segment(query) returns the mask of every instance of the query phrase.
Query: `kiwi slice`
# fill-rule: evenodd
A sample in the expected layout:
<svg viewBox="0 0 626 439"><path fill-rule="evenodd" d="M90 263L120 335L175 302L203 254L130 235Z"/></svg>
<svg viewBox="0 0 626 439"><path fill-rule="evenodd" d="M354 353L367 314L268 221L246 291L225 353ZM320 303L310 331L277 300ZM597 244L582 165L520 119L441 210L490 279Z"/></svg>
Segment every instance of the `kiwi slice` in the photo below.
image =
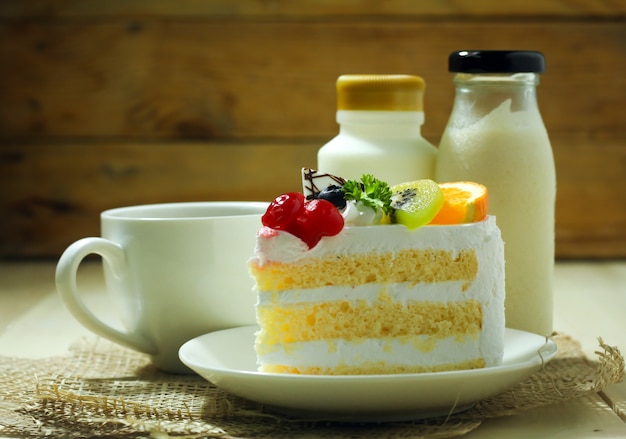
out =
<svg viewBox="0 0 626 439"><path fill-rule="evenodd" d="M444 204L444 196L442 191L438 184L432 180L428 179L423 179L399 184L391 187L392 194L391 201L391 206L393 210L391 221L396 223L403 224L411 230L429 223L436 215Z"/></svg>

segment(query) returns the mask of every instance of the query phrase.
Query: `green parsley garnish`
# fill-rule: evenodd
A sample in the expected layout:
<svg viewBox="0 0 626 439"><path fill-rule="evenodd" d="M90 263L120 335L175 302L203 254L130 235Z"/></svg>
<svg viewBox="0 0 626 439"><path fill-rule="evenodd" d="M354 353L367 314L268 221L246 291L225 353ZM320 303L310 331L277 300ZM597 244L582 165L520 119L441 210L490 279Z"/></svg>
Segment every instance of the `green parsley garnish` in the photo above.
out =
<svg viewBox="0 0 626 439"><path fill-rule="evenodd" d="M375 210L381 209L385 214L391 213L391 197L392 193L390 188L386 182L379 180L370 174L366 174L361 177L361 181L353 180L346 181L342 188L344 193L344 199L349 200L359 201Z"/></svg>

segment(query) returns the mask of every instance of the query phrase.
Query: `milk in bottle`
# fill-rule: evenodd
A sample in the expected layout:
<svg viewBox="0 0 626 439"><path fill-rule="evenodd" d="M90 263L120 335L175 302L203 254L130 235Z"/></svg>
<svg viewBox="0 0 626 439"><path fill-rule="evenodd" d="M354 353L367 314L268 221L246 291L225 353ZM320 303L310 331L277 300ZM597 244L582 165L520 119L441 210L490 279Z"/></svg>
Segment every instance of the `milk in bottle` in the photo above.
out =
<svg viewBox="0 0 626 439"><path fill-rule="evenodd" d="M506 323L508 327L546 335L551 333L553 310L552 284L554 260L554 241L556 181L553 155L548 135L538 108L535 90L539 78L538 74L544 71L544 56L537 52L499 51L463 51L451 53L449 60L449 70L455 72L454 81L456 92L453 109L441 140L435 175L437 182L467 180L476 181L487 186L489 193L489 213L496 216L505 244Z"/></svg>

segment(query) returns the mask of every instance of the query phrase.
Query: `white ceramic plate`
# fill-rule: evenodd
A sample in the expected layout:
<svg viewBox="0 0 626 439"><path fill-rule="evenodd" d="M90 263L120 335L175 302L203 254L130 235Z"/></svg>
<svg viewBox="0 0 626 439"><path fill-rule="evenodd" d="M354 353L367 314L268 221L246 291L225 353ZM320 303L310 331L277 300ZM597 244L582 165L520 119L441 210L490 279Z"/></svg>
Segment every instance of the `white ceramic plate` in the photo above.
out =
<svg viewBox="0 0 626 439"><path fill-rule="evenodd" d="M247 326L210 333L188 341L180 348L179 355L182 362L207 380L226 391L238 396L270 406L277 411L301 417L332 420L371 421L377 422L406 420L445 415L469 408L474 402L499 393L520 382L557 354L556 343L537 335L512 329L506 329L504 358L501 366L471 370L415 374L335 376L298 375L263 373L257 371L256 358L253 345L256 326Z"/></svg>

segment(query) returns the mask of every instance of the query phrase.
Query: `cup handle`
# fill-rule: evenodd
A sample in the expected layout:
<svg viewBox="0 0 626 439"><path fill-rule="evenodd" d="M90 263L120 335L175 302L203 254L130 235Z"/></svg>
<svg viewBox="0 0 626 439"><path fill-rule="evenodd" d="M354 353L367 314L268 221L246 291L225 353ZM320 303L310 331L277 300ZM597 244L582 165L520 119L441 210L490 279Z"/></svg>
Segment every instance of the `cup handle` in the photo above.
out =
<svg viewBox="0 0 626 439"><path fill-rule="evenodd" d="M103 259L103 263L108 264L113 275L117 277L124 276L126 271L126 261L123 246L103 238L90 237L81 239L73 243L66 249L57 263L56 272L56 285L60 296L71 313L84 327L101 336L122 345L147 354L156 354L157 350L154 344L139 333L121 331L108 325L96 317L85 305L79 294L76 280L78 267L84 258L90 254L99 254Z"/></svg>

